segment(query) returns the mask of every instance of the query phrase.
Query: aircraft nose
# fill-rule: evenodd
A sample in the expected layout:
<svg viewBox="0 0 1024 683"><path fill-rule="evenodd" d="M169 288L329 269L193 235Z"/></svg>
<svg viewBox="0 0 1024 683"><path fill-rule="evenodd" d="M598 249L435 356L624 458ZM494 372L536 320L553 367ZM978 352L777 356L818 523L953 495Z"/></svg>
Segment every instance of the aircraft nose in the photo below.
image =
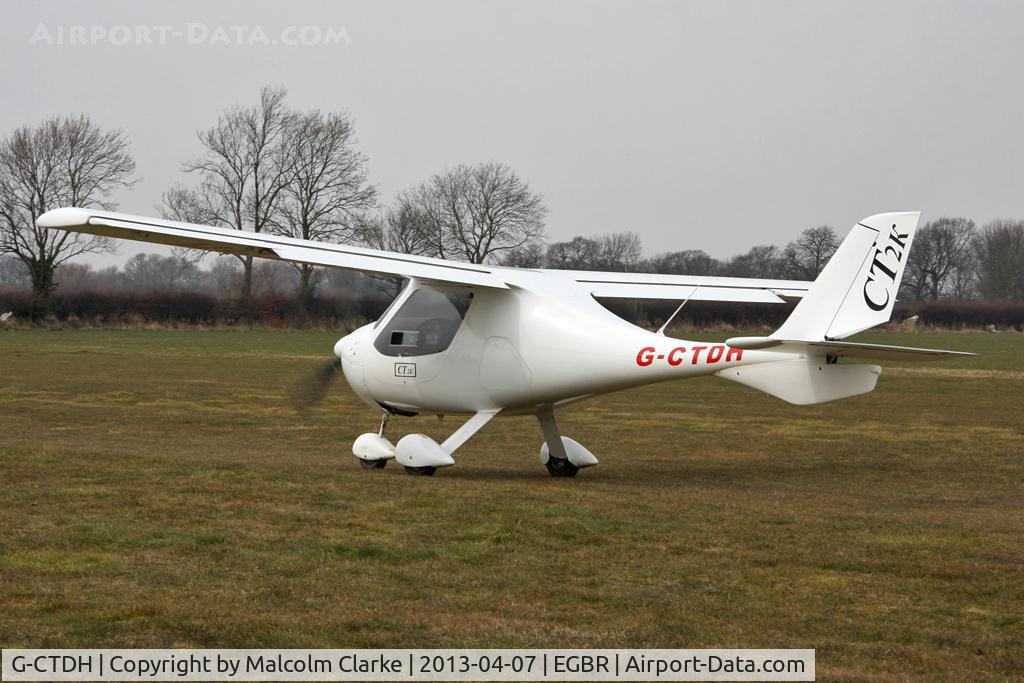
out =
<svg viewBox="0 0 1024 683"><path fill-rule="evenodd" d="M355 362L355 356L361 339L368 337L370 326L364 326L339 339L334 346L334 354L343 360L351 362Z"/></svg>
<svg viewBox="0 0 1024 683"><path fill-rule="evenodd" d="M352 348L354 341L353 334L349 334L338 340L334 346L333 350L335 355L340 358L343 358L347 355L351 355Z"/></svg>

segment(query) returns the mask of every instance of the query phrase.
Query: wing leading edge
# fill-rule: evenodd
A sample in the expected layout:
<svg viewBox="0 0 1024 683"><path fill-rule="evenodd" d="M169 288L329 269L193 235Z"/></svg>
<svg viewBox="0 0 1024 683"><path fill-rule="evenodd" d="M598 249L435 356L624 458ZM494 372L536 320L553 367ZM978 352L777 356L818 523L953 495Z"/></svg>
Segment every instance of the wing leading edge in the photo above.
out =
<svg viewBox="0 0 1024 683"><path fill-rule="evenodd" d="M505 282L494 270L486 266L315 241L301 240L273 235L191 224L90 209L62 208L47 212L37 219L37 225L43 227L139 241L317 265L377 274L417 278L424 281L507 289Z"/></svg>

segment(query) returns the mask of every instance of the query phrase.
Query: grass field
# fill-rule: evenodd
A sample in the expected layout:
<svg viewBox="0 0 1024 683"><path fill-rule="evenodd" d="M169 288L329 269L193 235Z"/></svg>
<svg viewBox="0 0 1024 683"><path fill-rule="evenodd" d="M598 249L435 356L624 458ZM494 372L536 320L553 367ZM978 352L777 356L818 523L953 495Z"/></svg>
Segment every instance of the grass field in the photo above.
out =
<svg viewBox="0 0 1024 683"><path fill-rule="evenodd" d="M207 646L809 647L816 648L819 680L1024 680L1024 335L1012 333L884 334L866 340L979 351L984 357L904 368L888 367L873 395L802 409L714 377L657 385L582 403L562 415L562 430L592 448L603 464L570 480L550 478L536 459L541 433L531 418L496 420L457 453L458 465L431 478L408 477L399 467L364 472L349 453L354 436L374 428L377 418L340 381L326 402L307 416L296 416L285 398L288 385L326 361L337 335L320 332L0 331L0 646ZM440 438L459 420L393 419L389 436L419 430Z"/></svg>

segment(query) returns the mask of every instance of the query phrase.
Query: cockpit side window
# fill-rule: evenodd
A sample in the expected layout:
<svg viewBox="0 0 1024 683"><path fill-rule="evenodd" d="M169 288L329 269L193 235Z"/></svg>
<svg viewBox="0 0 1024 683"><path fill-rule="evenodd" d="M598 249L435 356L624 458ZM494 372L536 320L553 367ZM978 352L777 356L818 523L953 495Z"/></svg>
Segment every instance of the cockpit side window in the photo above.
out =
<svg viewBox="0 0 1024 683"><path fill-rule="evenodd" d="M414 291L377 335L374 342L375 348L384 355L397 357L418 356L439 353L447 349L461 325L474 295L466 290L438 290L425 288Z"/></svg>

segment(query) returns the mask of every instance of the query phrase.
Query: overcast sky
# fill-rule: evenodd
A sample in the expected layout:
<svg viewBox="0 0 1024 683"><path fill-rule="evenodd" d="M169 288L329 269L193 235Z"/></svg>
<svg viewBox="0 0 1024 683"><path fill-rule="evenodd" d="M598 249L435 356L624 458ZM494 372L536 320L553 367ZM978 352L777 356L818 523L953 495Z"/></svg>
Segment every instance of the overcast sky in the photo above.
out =
<svg viewBox="0 0 1024 683"><path fill-rule="evenodd" d="M640 234L648 253L697 247L721 258L759 243L785 243L805 227L825 223L844 233L859 218L882 211L922 209L927 217L964 214L981 223L997 217L1024 217L1024 2L432 2L195 2L179 0L173 3L105 2L4 3L0 27L0 132L53 115L84 112L105 126L122 128L130 136L141 182L117 197L122 211L152 215L163 189L184 179L179 164L199 151L195 131L213 125L220 111L235 103L253 103L263 84L285 84L295 108L348 109L383 199L453 164L497 160L508 163L546 197L550 240L629 229ZM74 25L109 33L84 45L58 45ZM348 37L329 45L281 45L299 39L302 26L308 39L332 29ZM150 44L124 43L125 28L151 27ZM119 258L88 258L94 264L117 262L151 245L122 243Z"/></svg>

